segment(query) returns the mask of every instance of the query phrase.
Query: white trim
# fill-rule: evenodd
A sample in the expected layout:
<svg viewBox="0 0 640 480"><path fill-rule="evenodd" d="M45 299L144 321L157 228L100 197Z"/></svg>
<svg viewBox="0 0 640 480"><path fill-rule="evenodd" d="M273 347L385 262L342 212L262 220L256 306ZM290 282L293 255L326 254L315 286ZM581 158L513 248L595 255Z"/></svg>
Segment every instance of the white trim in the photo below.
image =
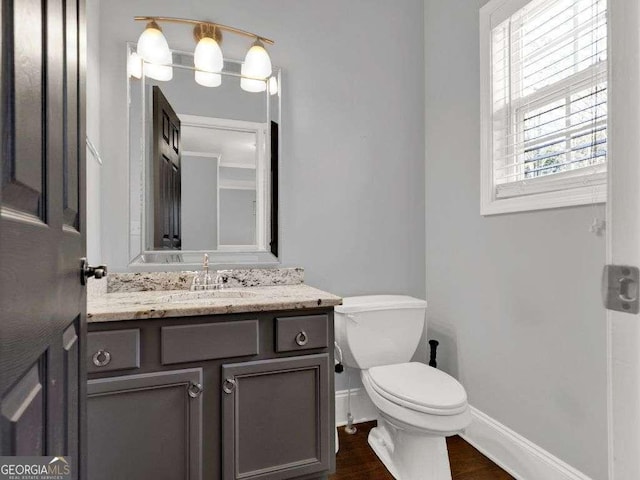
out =
<svg viewBox="0 0 640 480"><path fill-rule="evenodd" d="M248 133L253 133L257 132L265 127L264 123L237 120L203 116L179 113L177 114L181 121L181 126L187 126L203 128L207 127L222 130L244 131Z"/></svg>
<svg viewBox="0 0 640 480"><path fill-rule="evenodd" d="M229 190L257 190L255 183L251 181L237 180L228 180L223 184L219 182L218 188L222 190L226 189Z"/></svg>
<svg viewBox="0 0 640 480"><path fill-rule="evenodd" d="M221 154L217 153L204 152L194 151L183 151L181 156L186 156L200 158L206 158L219 160Z"/></svg>
<svg viewBox="0 0 640 480"><path fill-rule="evenodd" d="M610 0L608 23L610 68L609 73L610 98L609 103L609 144L611 163L609 171L609 200L607 208L606 264L640 265L640 164L638 160L640 153L640 50L640 1L634 0L620 2ZM607 379L609 480L624 480L640 478L640 367L640 316L607 310Z"/></svg>
<svg viewBox="0 0 640 480"><path fill-rule="evenodd" d="M101 167L103 163L103 162L102 158L95 145L90 139L87 135L86 138L86 145L93 157L97 162Z"/></svg>
<svg viewBox="0 0 640 480"><path fill-rule="evenodd" d="M582 169L575 171L571 171L559 173L546 177L539 177L524 181L518 181L496 185L496 197L500 199L510 198L520 196L537 194L583 187L595 187L601 185L605 185L607 181L606 166L600 165L596 167L587 167L591 173L586 173Z"/></svg>
<svg viewBox="0 0 640 480"><path fill-rule="evenodd" d="M219 167L226 168L249 169L256 169L256 165L233 163L224 163L219 165L221 166Z"/></svg>
<svg viewBox="0 0 640 480"><path fill-rule="evenodd" d="M470 406L472 417L472 423L461 436L469 443L514 477L520 480L590 480L592 479L545 450L474 407ZM355 424L377 420L377 410L366 392L365 388L353 388L351 392L351 409ZM335 418L336 428L347 424L347 410L348 403L347 390L336 391L335 398Z"/></svg>
<svg viewBox="0 0 640 480"><path fill-rule="evenodd" d="M605 203L607 196L607 191L606 182L598 185L556 191L497 200L487 200L482 202L481 214L486 216L490 215L526 211L530 211L564 207Z"/></svg>
<svg viewBox="0 0 640 480"><path fill-rule="evenodd" d="M484 9L489 20L491 28L495 28L514 14L529 4L532 0L491 0L483 6L480 11L482 15Z"/></svg>
<svg viewBox="0 0 640 480"><path fill-rule="evenodd" d="M226 245L220 245L218 246L218 250L222 252L242 252L247 251L247 248L257 248L257 245L253 245L249 244L245 245L234 245L228 244L230 245L224 244Z"/></svg>
<svg viewBox="0 0 640 480"><path fill-rule="evenodd" d="M354 419L354 423L360 423L377 420L377 410L369 398L364 388L353 388L351 391L351 408ZM347 424L348 403L348 390L342 390L335 393L335 422L337 427L343 426Z"/></svg>
<svg viewBox="0 0 640 480"><path fill-rule="evenodd" d="M472 423L461 436L469 443L514 477L521 480L592 480L587 476L537 445L485 414L471 406Z"/></svg>
<svg viewBox="0 0 640 480"><path fill-rule="evenodd" d="M265 178L267 152L266 147L268 136L267 123L263 123L202 116L178 113L182 128L186 127L209 128L219 130L240 131L255 134L256 138L255 165L224 163L222 155L217 155L217 234L216 249L222 251L240 251L237 245L232 245L228 248L220 243L220 190L243 190L256 192L256 202L261 208L256 208L254 230L255 228L255 245L248 245L244 248L256 247L261 251L266 252L266 239L265 232L269 220L266 212L270 211L270 200ZM220 172L220 168L256 169L256 176L254 181L240 180L230 180L222 181ZM207 156L199 152L183 152L183 155L191 153L201 156Z"/></svg>

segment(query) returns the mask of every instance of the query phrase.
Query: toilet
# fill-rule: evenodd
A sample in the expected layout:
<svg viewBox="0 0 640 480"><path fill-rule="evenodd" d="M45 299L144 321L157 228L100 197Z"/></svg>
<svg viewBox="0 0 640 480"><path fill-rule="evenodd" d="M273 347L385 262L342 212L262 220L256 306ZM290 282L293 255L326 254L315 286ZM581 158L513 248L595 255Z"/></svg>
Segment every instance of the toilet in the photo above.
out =
<svg viewBox="0 0 640 480"><path fill-rule="evenodd" d="M342 305L335 307L335 338L342 351L344 365L360 369L362 382L372 402L378 410L378 425L371 430L368 439L369 445L394 477L399 480L452 480L445 437L462 432L470 423L471 418L465 389L458 381L446 373L422 363L410 361L418 346L425 324L426 302L409 296L391 295L374 295L345 298Z"/></svg>

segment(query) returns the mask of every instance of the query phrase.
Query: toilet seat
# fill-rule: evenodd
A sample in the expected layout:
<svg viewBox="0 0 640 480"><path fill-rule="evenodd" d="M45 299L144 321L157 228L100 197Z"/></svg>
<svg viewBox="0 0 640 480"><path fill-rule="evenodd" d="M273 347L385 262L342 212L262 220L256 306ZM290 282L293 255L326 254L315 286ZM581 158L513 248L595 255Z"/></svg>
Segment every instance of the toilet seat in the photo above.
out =
<svg viewBox="0 0 640 480"><path fill-rule="evenodd" d="M463 386L455 379L446 373L424 364L416 362L406 363L373 367L368 370L368 378L372 387L380 396L397 405L415 411L432 415L443 416L457 415L468 409L467 396Z"/></svg>

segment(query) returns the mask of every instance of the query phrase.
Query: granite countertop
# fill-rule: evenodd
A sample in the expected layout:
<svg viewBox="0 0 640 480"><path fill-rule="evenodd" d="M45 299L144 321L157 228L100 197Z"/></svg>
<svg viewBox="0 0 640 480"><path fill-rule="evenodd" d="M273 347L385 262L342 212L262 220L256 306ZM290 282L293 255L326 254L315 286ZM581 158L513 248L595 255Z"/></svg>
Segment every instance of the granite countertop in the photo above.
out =
<svg viewBox="0 0 640 480"><path fill-rule="evenodd" d="M89 296L87 307L89 323L128 320L252 312L329 307L341 304L342 298L301 283L293 285L284 285L228 288L217 290L191 292L187 290L164 290L111 293Z"/></svg>

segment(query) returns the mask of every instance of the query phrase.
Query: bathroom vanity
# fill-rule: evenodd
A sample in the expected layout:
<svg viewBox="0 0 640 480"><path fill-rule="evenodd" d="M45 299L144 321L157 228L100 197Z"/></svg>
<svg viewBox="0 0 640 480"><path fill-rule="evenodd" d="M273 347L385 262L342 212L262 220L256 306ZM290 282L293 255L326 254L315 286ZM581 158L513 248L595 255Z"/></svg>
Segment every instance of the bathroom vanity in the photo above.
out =
<svg viewBox="0 0 640 480"><path fill-rule="evenodd" d="M333 306L341 302L340 298L302 284L233 288L196 292L181 290L108 293L89 299L87 363L88 373L88 408L89 476L92 480L111 479L223 480L248 479L324 479L334 468Z"/></svg>

